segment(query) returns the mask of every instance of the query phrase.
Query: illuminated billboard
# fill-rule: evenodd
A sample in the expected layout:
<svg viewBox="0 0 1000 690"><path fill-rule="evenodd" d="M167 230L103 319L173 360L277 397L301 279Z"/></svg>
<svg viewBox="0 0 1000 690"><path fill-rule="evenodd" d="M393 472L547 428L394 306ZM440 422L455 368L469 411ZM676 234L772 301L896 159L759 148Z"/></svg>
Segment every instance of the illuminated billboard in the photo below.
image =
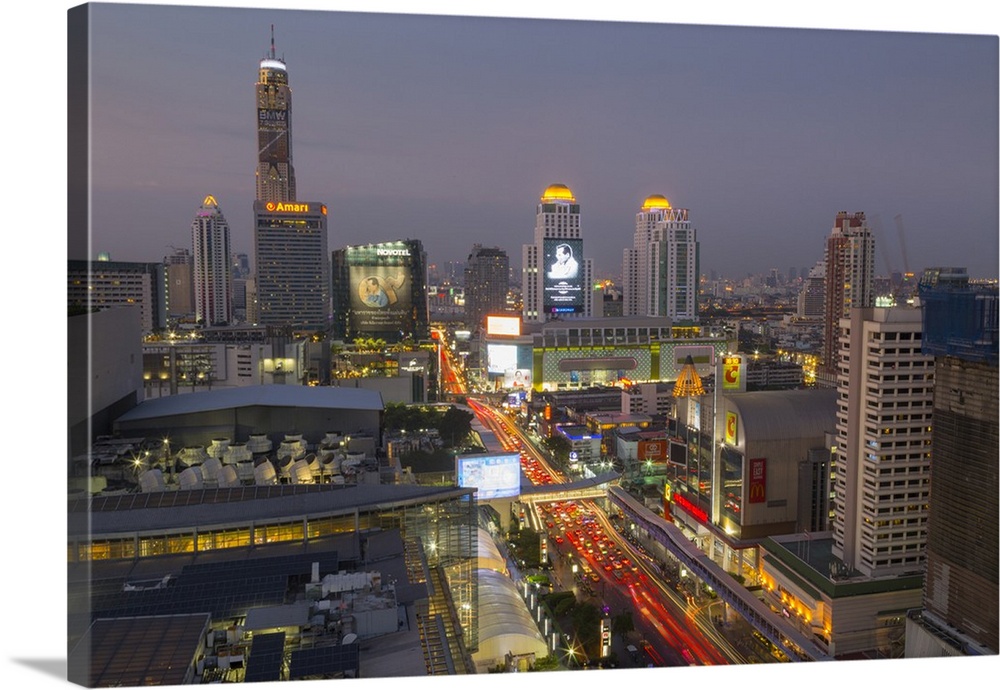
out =
<svg viewBox="0 0 1000 690"><path fill-rule="evenodd" d="M723 358L722 385L723 390L745 390L742 379L743 362L741 357L733 355L734 356L727 356Z"/></svg>
<svg viewBox="0 0 1000 690"><path fill-rule="evenodd" d="M355 332L395 332L410 333L415 330L416 315L414 301L415 289L422 289L414 284L412 247L403 242L392 242L362 247L348 247L347 263L351 330Z"/></svg>
<svg viewBox="0 0 1000 690"><path fill-rule="evenodd" d="M521 469L519 452L512 453L493 453L456 456L456 478L458 486L465 488L477 488L477 500L514 497L520 494Z"/></svg>
<svg viewBox="0 0 1000 690"><path fill-rule="evenodd" d="M488 363L488 373L493 374L504 374L509 370L513 371L517 369L517 345L505 345L490 343L487 345Z"/></svg>
<svg viewBox="0 0 1000 690"><path fill-rule="evenodd" d="M749 461L749 470L748 503L762 503L766 501L766 458L751 458Z"/></svg>
<svg viewBox="0 0 1000 690"><path fill-rule="evenodd" d="M583 311L584 299L582 239L562 239L546 238L543 242L543 308L546 313L577 313Z"/></svg>
<svg viewBox="0 0 1000 690"><path fill-rule="evenodd" d="M664 462L667 458L667 451L668 443L666 439L639 441L637 453L639 461L646 460L657 462Z"/></svg>
<svg viewBox="0 0 1000 690"><path fill-rule="evenodd" d="M521 321L520 317L499 316L489 315L486 318L486 329L487 335L496 335L519 336L521 333Z"/></svg>

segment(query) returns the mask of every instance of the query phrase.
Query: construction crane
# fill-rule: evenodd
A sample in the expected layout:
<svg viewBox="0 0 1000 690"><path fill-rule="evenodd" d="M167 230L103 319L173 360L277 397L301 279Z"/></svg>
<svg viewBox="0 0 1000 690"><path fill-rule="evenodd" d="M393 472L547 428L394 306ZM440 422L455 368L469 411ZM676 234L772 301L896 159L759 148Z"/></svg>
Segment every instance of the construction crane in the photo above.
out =
<svg viewBox="0 0 1000 690"><path fill-rule="evenodd" d="M881 220L879 214L874 214L872 220L872 227L876 240L881 246L881 254L888 276L891 292L895 296L899 293L901 280L895 278L896 274L890 261L888 248L882 233Z"/></svg>
<svg viewBox="0 0 1000 690"><path fill-rule="evenodd" d="M897 228L897 232L904 265L904 271L903 280L904 284L912 285L912 281L914 276L910 269L905 241L905 236L902 217L900 213L893 217Z"/></svg>

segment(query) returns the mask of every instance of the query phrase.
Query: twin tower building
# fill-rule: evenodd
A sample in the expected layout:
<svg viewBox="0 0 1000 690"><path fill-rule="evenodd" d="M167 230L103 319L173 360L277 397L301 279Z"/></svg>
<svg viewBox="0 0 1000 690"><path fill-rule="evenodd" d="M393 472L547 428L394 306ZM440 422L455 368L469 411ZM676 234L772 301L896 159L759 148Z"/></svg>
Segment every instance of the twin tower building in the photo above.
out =
<svg viewBox="0 0 1000 690"><path fill-rule="evenodd" d="M335 337L426 338L429 325L426 286L427 258L418 239L351 247L328 253L326 203L297 199L292 152L292 97L286 63L275 55L273 29L270 52L260 61L256 91L258 147L254 209L255 278L247 282L247 320L261 325L290 327L300 330L330 330ZM522 247L523 320L529 322L601 316L603 300L595 289L592 257L586 256L580 222L580 207L567 185L554 184L545 189L537 206L534 242ZM673 209L665 197L649 196L636 216L633 248L625 248L623 266L623 315L666 316L675 321L698 321L698 243L686 209ZM196 316L205 325L232 322L232 307L229 228L214 197L206 197L192 225Z"/></svg>

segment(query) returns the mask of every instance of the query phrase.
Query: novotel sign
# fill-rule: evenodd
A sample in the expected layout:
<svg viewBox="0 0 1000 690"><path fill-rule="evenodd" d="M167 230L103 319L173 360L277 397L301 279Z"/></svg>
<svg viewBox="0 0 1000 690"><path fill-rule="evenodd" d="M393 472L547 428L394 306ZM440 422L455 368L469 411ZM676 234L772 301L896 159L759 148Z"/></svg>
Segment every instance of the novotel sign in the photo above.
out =
<svg viewBox="0 0 1000 690"><path fill-rule="evenodd" d="M409 248L394 248L376 247L376 256L411 256Z"/></svg>
<svg viewBox="0 0 1000 690"><path fill-rule="evenodd" d="M300 213L310 213L310 204L297 202L266 202L265 209L269 212ZM325 215L327 211L325 205L320 205L320 213Z"/></svg>

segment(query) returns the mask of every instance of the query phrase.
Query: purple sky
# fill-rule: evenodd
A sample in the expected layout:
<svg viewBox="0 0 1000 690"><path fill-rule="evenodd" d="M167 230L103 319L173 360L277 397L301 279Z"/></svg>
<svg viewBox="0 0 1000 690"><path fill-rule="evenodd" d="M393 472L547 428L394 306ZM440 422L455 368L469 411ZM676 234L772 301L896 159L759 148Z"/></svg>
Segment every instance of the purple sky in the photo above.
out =
<svg viewBox="0 0 1000 690"><path fill-rule="evenodd" d="M231 226L233 249L253 255L252 214L256 141L254 91L258 61L269 47L269 26L275 24L277 53L286 58L293 92L293 153L300 199L329 204L329 246L408 238L423 239L432 263L465 259L475 242L504 247L519 268L521 245L532 240L535 203L548 183L569 184L581 207L585 255L594 257L597 276L620 274L622 249L631 243L635 214L647 194L662 193L676 206L688 208L701 243L701 268L731 277L814 265L838 210L865 211L879 231L876 272L905 265L893 217L902 214L910 270L933 265L964 265L976 276L997 276L998 234L997 38L962 35L787 29L191 7L95 5L93 17L93 252L109 251L114 259L156 261L176 247L190 247L190 222L204 195L214 194Z"/></svg>

